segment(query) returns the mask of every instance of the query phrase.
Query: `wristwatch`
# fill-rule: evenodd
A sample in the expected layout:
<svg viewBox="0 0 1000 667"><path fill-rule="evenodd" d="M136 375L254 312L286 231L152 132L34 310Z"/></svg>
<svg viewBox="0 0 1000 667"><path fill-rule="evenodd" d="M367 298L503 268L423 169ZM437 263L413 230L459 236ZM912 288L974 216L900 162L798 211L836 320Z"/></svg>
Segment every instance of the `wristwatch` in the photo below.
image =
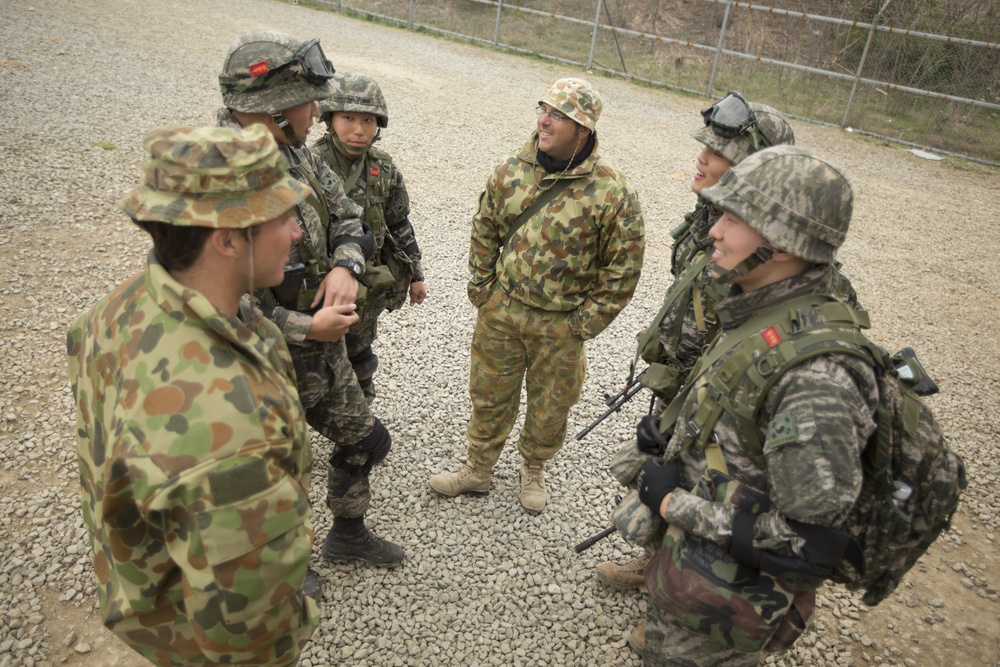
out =
<svg viewBox="0 0 1000 667"><path fill-rule="evenodd" d="M335 262L334 267L343 267L347 269L356 280L360 280L360 279L364 272L364 266L358 262L350 259L344 259Z"/></svg>

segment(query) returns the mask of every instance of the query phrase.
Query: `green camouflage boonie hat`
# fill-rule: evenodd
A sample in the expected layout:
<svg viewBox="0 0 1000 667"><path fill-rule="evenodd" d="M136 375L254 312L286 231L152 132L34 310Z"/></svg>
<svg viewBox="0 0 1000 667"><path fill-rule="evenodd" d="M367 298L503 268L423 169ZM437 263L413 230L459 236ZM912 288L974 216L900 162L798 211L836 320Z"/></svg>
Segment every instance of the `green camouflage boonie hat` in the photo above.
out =
<svg viewBox="0 0 1000 667"><path fill-rule="evenodd" d="M167 127L154 130L147 135L144 145L149 158L143 163L141 185L118 202L119 208L135 220L166 223L174 225L219 228L246 228L280 217L312 193L311 189L288 175L287 165L272 134L260 123L247 128L239 129L216 127Z"/></svg>
<svg viewBox="0 0 1000 667"><path fill-rule="evenodd" d="M794 133L786 118L773 107L757 103L748 103L756 117L757 122L738 136L729 138L718 135L709 124L691 133L694 138L707 146L734 165L738 164L755 152L767 147L785 144L794 144Z"/></svg>
<svg viewBox="0 0 1000 667"><path fill-rule="evenodd" d="M578 78L564 78L556 81L538 104L546 104L565 115L575 122L590 130L595 132L595 126L603 108L603 101L597 90L593 88L588 81Z"/></svg>
<svg viewBox="0 0 1000 667"><path fill-rule="evenodd" d="M700 193L710 201L746 222L776 248L813 263L830 263L845 240L853 210L853 195L852 186L840 168L810 149L787 145L761 150L726 172L717 184Z"/></svg>
<svg viewBox="0 0 1000 667"><path fill-rule="evenodd" d="M227 108L246 113L277 113L310 102L325 99L334 92L328 81L334 75L334 68L323 52L317 39L304 42L282 33L271 31L258 31L238 38L229 48L219 79L223 100Z"/></svg>
<svg viewBox="0 0 1000 667"><path fill-rule="evenodd" d="M377 83L370 77L362 74L352 73L339 73L334 75L331 84L334 91L331 97L320 102L320 118L325 122L330 122L330 117L333 112L344 112L367 113L376 116L378 128L386 128L389 120L386 101Z"/></svg>

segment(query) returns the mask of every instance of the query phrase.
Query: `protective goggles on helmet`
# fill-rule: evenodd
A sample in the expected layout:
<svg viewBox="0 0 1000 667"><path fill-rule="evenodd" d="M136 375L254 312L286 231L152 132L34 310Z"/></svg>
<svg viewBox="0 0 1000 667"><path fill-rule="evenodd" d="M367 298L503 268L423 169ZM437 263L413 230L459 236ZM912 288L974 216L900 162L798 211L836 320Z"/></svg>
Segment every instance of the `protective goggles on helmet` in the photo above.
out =
<svg viewBox="0 0 1000 667"><path fill-rule="evenodd" d="M319 43L319 38L313 38L296 50L289 61L273 68L269 67L266 61L250 65L250 80L248 81L245 74L219 76L220 86L224 93L233 92L245 92L267 88L301 78L311 85L320 87L334 76L335 70L331 62L326 57Z"/></svg>
<svg viewBox="0 0 1000 667"><path fill-rule="evenodd" d="M734 138L742 135L749 129L755 127L757 120L756 114L745 99L738 92L730 91L722 100L710 107L701 111L706 126L710 126L715 134L724 138Z"/></svg>

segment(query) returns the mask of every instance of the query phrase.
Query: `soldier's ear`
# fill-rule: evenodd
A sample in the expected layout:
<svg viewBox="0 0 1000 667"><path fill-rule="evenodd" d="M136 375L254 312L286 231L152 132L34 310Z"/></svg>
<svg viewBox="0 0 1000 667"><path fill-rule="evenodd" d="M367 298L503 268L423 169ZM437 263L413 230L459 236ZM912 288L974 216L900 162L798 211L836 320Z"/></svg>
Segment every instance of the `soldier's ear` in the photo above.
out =
<svg viewBox="0 0 1000 667"><path fill-rule="evenodd" d="M241 230L227 229L215 229L209 237L208 243L217 254L229 257L235 256L239 251L240 239L244 238Z"/></svg>

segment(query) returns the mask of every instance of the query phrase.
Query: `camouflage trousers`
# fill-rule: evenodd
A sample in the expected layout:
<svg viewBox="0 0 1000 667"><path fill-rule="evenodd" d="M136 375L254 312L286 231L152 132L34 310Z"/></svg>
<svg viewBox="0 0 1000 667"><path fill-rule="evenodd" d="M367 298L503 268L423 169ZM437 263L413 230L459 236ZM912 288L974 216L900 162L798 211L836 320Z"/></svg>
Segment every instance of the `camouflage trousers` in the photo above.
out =
<svg viewBox="0 0 1000 667"><path fill-rule="evenodd" d="M697 633L689 629L650 600L647 607L643 653L643 667L757 667L760 656L758 653L743 653L717 642L708 636Z"/></svg>
<svg viewBox="0 0 1000 667"><path fill-rule="evenodd" d="M473 410L467 429L469 459L491 466L497 462L516 419L520 403L522 381L526 388L527 400L525 421L516 447L527 460L550 460L564 444L569 410L580 398L586 370L586 357L583 342L572 338L568 323L569 313L545 311L529 307L507 296L499 289L495 289L488 300L480 307L472 340L469 387Z"/></svg>
<svg viewBox="0 0 1000 667"><path fill-rule="evenodd" d="M338 342L319 345L290 346L296 370L301 398L309 425L334 444L331 458L370 435L375 427L375 420L348 359L345 341L342 337ZM368 457L362 453L346 457L347 470L328 464L327 484L328 488L327 504L335 516L354 518L363 516L369 507L371 496L368 474L360 475L353 472L357 467L364 466Z"/></svg>
<svg viewBox="0 0 1000 667"><path fill-rule="evenodd" d="M374 400L376 394L373 376L378 368L378 358L372 349L372 345L377 338L377 327L378 319L385 309L385 298L380 298L376 304L362 310L359 321L355 323L344 337L347 353L360 387L369 403Z"/></svg>

